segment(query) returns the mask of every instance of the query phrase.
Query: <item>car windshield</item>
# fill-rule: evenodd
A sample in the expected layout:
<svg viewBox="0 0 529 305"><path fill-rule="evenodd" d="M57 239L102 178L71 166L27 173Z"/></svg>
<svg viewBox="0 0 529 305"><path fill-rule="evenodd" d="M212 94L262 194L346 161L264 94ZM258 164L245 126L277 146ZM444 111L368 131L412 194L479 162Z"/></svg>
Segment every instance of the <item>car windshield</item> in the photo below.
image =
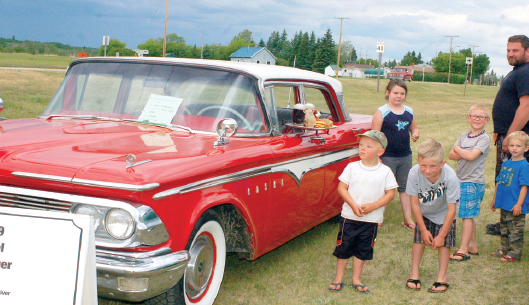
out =
<svg viewBox="0 0 529 305"><path fill-rule="evenodd" d="M218 121L225 118L233 118L239 123L239 133L262 133L267 131L267 120L257 95L255 81L247 76L237 73L186 66L128 63L80 63L71 67L64 81L43 114L43 116L82 116L108 118L120 120L132 120L155 124L184 126L196 131L215 132Z"/></svg>

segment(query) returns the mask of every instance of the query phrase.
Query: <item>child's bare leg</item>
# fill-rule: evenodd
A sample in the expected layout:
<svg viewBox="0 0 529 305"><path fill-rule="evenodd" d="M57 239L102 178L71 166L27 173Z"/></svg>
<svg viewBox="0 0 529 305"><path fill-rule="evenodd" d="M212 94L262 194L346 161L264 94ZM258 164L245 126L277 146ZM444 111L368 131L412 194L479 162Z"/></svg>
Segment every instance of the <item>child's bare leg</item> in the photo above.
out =
<svg viewBox="0 0 529 305"><path fill-rule="evenodd" d="M477 243L476 231L476 227L474 218L471 218L472 222L472 231L469 242L468 247L468 251L474 253L479 253Z"/></svg>
<svg viewBox="0 0 529 305"><path fill-rule="evenodd" d="M334 290L338 290L340 287L339 283L343 282L343 279L348 261L348 259L337 259L336 272L336 276L333 282L331 282L336 284L331 284L330 283L329 288Z"/></svg>
<svg viewBox="0 0 529 305"><path fill-rule="evenodd" d="M413 243L412 250L412 267L410 272L409 279L419 280L419 268L422 257L424 252L425 246L423 243ZM411 288L420 288L420 284L415 285L414 283L407 283L408 287Z"/></svg>
<svg viewBox="0 0 529 305"><path fill-rule="evenodd" d="M442 283L446 283L447 279L447 270L449 261L450 253L450 248L448 247L442 247L438 249L438 255L439 271L438 276L436 281ZM441 287L432 287L433 290L440 291L448 289L444 286L439 286Z"/></svg>
<svg viewBox="0 0 529 305"><path fill-rule="evenodd" d="M410 195L404 192L400 192L399 195L402 209L404 218L404 222L408 224L412 224L412 227L414 230L415 224L412 218L411 211L411 199Z"/></svg>
<svg viewBox="0 0 529 305"><path fill-rule="evenodd" d="M353 260L353 271L352 284L355 285L363 285L363 284L360 280L361 275L364 263L364 261L354 257ZM368 287L364 288L360 287L355 288L360 291L367 291Z"/></svg>
<svg viewBox="0 0 529 305"><path fill-rule="evenodd" d="M465 218L464 220L463 218L462 238L461 245L458 251L456 252L468 255L469 245L472 235L473 227L474 223L472 218Z"/></svg>

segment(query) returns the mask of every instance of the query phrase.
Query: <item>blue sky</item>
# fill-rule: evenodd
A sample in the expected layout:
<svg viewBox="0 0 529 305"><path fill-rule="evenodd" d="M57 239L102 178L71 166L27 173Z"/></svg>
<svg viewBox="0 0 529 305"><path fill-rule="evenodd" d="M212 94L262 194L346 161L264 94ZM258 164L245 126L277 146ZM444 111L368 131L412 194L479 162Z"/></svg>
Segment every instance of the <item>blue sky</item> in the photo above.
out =
<svg viewBox="0 0 529 305"><path fill-rule="evenodd" d="M227 45L236 34L245 29L252 31L254 40L258 42L262 38L266 41L272 31L287 31L290 40L296 31L314 31L320 38L329 27L337 44L339 36L341 22L334 17L347 17L343 22L342 41L349 40L363 57L376 58L376 42L385 42L383 61L390 59L400 60L407 51L421 52L423 59L430 60L438 51L449 52L450 38L444 36L455 36L453 44L455 51L476 44L475 51L487 54L491 60L491 68L500 74L505 74L512 69L505 58L506 41L509 36L520 34L529 35L529 2L520 0L502 1L493 0L471 1L439 1L419 0L397 1L353 0L289 0L285 1L267 0L256 1L240 0L169 0L168 32L183 36L188 44L201 45L203 31L205 44L217 43ZM47 42L55 41L75 46L100 47L103 35L107 35L126 43L129 48L133 49L150 38L164 37L165 0L16 0L0 0L0 37Z"/></svg>

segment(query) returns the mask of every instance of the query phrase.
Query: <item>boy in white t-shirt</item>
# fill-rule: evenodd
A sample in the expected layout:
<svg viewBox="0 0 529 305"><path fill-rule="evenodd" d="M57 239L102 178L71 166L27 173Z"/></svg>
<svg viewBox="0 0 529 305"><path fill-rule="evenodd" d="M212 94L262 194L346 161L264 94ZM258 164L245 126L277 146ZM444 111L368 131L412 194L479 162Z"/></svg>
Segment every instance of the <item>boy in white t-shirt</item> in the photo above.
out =
<svg viewBox="0 0 529 305"><path fill-rule="evenodd" d="M353 256L353 272L352 283L348 286L360 293L370 293L369 289L360 281L364 260L373 260L373 248L379 223L382 223L383 219L385 206L394 198L395 190L398 186L391 169L378 161L387 146L387 139L381 131L371 130L360 135L359 150L360 161L350 163L339 177L340 182L337 190L344 202L341 214L343 218L337 238L337 245L333 254L337 259L337 268L335 280L329 286L329 291L340 291L344 287L343 278L349 258Z"/></svg>

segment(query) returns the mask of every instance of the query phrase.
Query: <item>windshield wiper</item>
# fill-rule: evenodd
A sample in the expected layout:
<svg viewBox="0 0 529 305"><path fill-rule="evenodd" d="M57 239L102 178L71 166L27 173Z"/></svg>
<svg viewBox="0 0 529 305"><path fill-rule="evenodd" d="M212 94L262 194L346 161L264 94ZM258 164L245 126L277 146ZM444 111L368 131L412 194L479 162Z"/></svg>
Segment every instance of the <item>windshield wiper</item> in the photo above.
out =
<svg viewBox="0 0 529 305"><path fill-rule="evenodd" d="M183 126L172 124L167 124L156 122L141 121L137 120L129 119L123 119L122 121L138 123L142 124L159 126L171 129L171 130L175 130L179 129L187 131L191 134L193 134L195 133L191 128Z"/></svg>
<svg viewBox="0 0 529 305"><path fill-rule="evenodd" d="M47 120L54 118L63 119L89 119L87 120L94 119L108 121L121 121L121 119L105 117L100 117L92 115L67 115L53 114L55 115L43 116L39 116L39 118L43 118Z"/></svg>

